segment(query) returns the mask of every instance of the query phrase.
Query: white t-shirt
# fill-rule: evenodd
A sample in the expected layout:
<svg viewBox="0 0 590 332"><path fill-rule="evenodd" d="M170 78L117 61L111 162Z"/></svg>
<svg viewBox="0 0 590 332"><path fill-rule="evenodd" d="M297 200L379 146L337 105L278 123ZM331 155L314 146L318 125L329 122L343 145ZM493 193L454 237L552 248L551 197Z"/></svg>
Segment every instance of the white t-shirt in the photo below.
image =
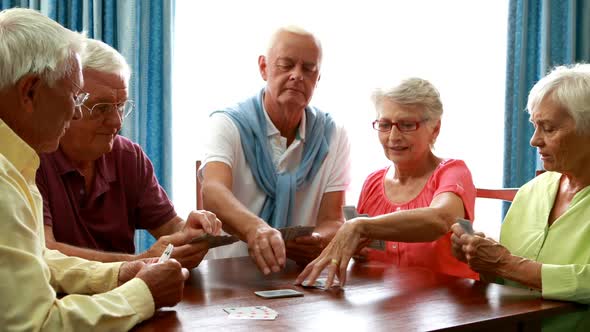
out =
<svg viewBox="0 0 590 332"><path fill-rule="evenodd" d="M205 146L205 154L202 166L199 171L199 176L202 180L203 168L210 162L222 162L231 167L233 180L232 189L235 197L254 214L259 215L265 200L266 196L258 186L246 161L241 145L239 130L232 120L226 114L216 113L211 116L208 127L210 131ZM347 134L343 127L336 125L331 138L329 151L320 168L311 183L306 183L296 194L294 213L290 226L302 225L307 226L312 226L316 224L321 201L324 193L338 191L345 191L350 183L350 146ZM265 110L267 135L272 154L274 164L280 172L287 170L291 172L296 170L301 160L306 133L305 128L306 118L304 113L297 136L288 148L286 140L274 125ZM205 258L208 259L244 256L248 255L247 244L241 241L234 244L210 250Z"/></svg>

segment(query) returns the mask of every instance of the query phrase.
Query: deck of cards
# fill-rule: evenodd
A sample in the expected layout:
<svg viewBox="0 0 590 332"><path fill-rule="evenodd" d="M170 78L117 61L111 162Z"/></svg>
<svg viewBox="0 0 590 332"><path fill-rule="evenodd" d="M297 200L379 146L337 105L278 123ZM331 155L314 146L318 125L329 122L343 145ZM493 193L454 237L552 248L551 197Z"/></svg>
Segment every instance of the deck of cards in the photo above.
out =
<svg viewBox="0 0 590 332"><path fill-rule="evenodd" d="M273 320L277 318L278 312L265 306L253 306L249 307L234 307L222 308L227 313L229 319L236 319L259 320Z"/></svg>
<svg viewBox="0 0 590 332"><path fill-rule="evenodd" d="M474 234L474 229L473 229L471 221L461 218L457 218L456 221L462 228L467 234L472 235Z"/></svg>
<svg viewBox="0 0 590 332"><path fill-rule="evenodd" d="M207 242L210 249L231 244L240 240L237 237L229 235L219 235L217 236L208 234L204 234L191 240L190 243L197 243L203 241Z"/></svg>
<svg viewBox="0 0 590 332"><path fill-rule="evenodd" d="M290 227L286 227L278 229L280 231L284 241L289 241L293 240L298 237L311 235L313 232L315 228L314 226L294 226Z"/></svg>

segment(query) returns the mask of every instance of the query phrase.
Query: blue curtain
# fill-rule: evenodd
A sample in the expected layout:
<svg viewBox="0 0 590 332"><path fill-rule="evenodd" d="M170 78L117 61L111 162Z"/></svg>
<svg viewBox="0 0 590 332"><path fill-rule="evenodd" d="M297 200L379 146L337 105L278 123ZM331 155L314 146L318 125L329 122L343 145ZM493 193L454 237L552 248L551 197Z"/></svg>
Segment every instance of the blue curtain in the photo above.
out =
<svg viewBox="0 0 590 332"><path fill-rule="evenodd" d="M533 132L533 126L528 122L529 116L525 111L528 94L533 85L553 67L559 65L590 61L590 1L586 0L553 1L549 0L510 0L509 12L508 47L506 82L504 169L504 187L519 187L535 176L535 171L541 168L535 149L528 144Z"/></svg>
<svg viewBox="0 0 590 332"><path fill-rule="evenodd" d="M118 50L128 61L132 70L132 74L129 89L130 99L135 101L136 109L125 121L122 134L141 145L151 160L160 183L168 193L171 193L171 124L171 77L172 41L174 10L174 0L0 0L0 9L19 7L36 9L68 28L77 31L86 31L89 37L103 40ZM147 231L137 231L135 238L138 253L150 247L155 240Z"/></svg>

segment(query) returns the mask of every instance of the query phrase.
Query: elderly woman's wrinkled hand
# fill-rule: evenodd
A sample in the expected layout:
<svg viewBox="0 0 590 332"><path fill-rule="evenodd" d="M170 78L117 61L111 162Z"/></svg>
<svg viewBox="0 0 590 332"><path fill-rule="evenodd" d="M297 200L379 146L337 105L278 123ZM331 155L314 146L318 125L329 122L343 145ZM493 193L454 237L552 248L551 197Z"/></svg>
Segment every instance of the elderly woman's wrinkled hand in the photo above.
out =
<svg viewBox="0 0 590 332"><path fill-rule="evenodd" d="M346 272L349 262L356 250L361 240L361 236L357 229L358 219L353 219L344 223L327 246L317 258L307 265L297 278L295 283L300 284L307 278L309 284L313 284L324 269L328 268L328 274L325 287L328 288L332 286L335 277L338 277L341 286L344 286L346 282Z"/></svg>
<svg viewBox="0 0 590 332"><path fill-rule="evenodd" d="M505 268L510 261L511 253L503 246L492 238L487 237L482 233L477 233L473 235L470 235L463 233L458 240L453 242L453 246L457 243L461 243L461 249L468 265L475 271L484 274L499 274L499 272Z"/></svg>

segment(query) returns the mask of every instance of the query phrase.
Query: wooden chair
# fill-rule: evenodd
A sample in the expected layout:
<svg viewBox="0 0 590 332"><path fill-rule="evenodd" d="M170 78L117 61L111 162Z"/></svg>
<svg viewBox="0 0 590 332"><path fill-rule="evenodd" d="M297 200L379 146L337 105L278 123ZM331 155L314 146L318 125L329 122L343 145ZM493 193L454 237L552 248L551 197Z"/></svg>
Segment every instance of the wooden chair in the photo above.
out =
<svg viewBox="0 0 590 332"><path fill-rule="evenodd" d="M492 189L476 188L476 197L480 198L499 199L507 201L513 201L515 195L519 188L500 188Z"/></svg>
<svg viewBox="0 0 590 332"><path fill-rule="evenodd" d="M196 178L196 206L197 210L203 210L203 204L202 189L202 185L198 175L199 169L201 165L201 160L197 160L196 163L195 168L196 174L195 172Z"/></svg>

